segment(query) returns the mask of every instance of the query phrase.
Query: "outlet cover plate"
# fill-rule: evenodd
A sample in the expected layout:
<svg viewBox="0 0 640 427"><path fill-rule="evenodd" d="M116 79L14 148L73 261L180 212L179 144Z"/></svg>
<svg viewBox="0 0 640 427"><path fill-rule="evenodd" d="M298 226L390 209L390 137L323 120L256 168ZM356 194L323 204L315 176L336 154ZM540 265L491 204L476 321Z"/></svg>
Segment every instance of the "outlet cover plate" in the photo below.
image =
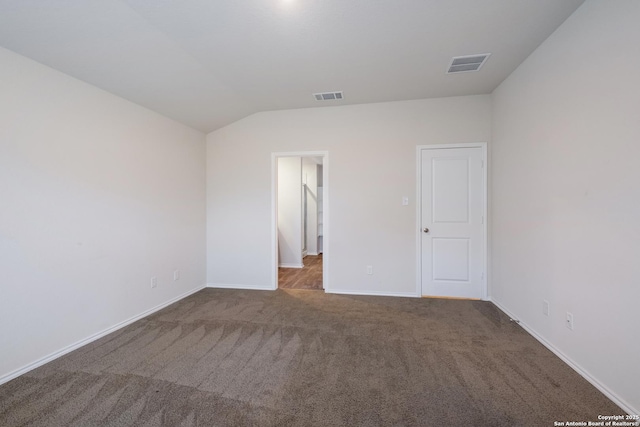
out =
<svg viewBox="0 0 640 427"><path fill-rule="evenodd" d="M567 312L566 315L566 325L568 329L573 330L574 328L574 323L573 314L569 312Z"/></svg>
<svg viewBox="0 0 640 427"><path fill-rule="evenodd" d="M550 306L548 301L547 300L543 300L543 313L545 316L549 316L550 312Z"/></svg>

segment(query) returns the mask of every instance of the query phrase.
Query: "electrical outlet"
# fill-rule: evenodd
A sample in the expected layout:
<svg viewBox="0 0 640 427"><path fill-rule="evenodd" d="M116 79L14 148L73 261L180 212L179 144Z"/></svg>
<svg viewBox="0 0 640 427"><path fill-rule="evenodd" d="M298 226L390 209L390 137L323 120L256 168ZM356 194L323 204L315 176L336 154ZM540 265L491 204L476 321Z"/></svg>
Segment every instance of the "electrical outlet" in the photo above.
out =
<svg viewBox="0 0 640 427"><path fill-rule="evenodd" d="M177 269L176 269L173 274L173 279L174 281L178 281L180 278L180 271Z"/></svg>
<svg viewBox="0 0 640 427"><path fill-rule="evenodd" d="M550 312L550 306L548 301L547 300L543 300L543 313L545 316L549 316Z"/></svg>
<svg viewBox="0 0 640 427"><path fill-rule="evenodd" d="M372 275L373 273L373 267L370 265L366 267L366 271L368 275Z"/></svg>
<svg viewBox="0 0 640 427"><path fill-rule="evenodd" d="M571 330L575 329L574 328L574 323L573 314L569 312L567 312L566 315L566 326Z"/></svg>
<svg viewBox="0 0 640 427"><path fill-rule="evenodd" d="M156 288L157 286L157 279L155 276L151 278L151 288Z"/></svg>

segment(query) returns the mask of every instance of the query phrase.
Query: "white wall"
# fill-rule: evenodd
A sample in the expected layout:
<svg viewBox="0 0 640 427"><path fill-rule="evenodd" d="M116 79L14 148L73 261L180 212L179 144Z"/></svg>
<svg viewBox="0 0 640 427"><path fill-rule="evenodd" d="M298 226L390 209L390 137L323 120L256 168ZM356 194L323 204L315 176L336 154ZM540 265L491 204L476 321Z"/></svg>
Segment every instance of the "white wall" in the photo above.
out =
<svg viewBox="0 0 640 427"><path fill-rule="evenodd" d="M278 235L279 263L280 267L302 268L303 264L302 257L303 244L302 203L302 159L298 157L283 157L278 159Z"/></svg>
<svg viewBox="0 0 640 427"><path fill-rule="evenodd" d="M640 320L638 304L640 300L640 114L639 54L640 38L640 2L633 0L587 1L494 92L492 159L492 295L495 300L622 401L626 409L637 414L640 410ZM564 326L566 311L573 313L575 326L573 332ZM550 302L551 312L549 318L542 314L543 298Z"/></svg>
<svg viewBox="0 0 640 427"><path fill-rule="evenodd" d="M272 287L271 244L271 152L280 152L325 150L329 152L328 173L330 222L329 249L324 255L329 267L327 281L333 292L353 292L416 295L416 211L414 198L416 190L416 145L488 141L490 136L490 96L471 96L438 99L258 113L207 135L208 250L207 254L208 282L266 289ZM401 206L402 196L410 197L410 206ZM366 265L373 265L374 275L366 275Z"/></svg>
<svg viewBox="0 0 640 427"><path fill-rule="evenodd" d="M205 154L204 135L152 112L6 50L0 48L0 350L0 381L7 380L21 368L88 337L204 285L205 277ZM172 282L173 269L181 269L180 281ZM150 289L150 278L155 275L158 280L158 288Z"/></svg>

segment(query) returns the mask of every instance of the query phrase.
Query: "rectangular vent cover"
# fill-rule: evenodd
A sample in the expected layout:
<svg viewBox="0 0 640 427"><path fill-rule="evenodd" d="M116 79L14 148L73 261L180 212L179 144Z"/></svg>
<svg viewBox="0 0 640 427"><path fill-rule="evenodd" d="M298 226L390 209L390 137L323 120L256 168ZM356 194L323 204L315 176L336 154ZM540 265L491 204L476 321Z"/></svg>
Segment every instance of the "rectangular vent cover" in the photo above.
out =
<svg viewBox="0 0 640 427"><path fill-rule="evenodd" d="M317 101L336 100L342 100L343 98L343 92L341 91L337 91L335 92L331 92L317 93L313 94L313 95Z"/></svg>
<svg viewBox="0 0 640 427"><path fill-rule="evenodd" d="M447 73L453 73L474 71L478 71L486 61L490 54L491 53L481 54L463 56L455 57L453 58Z"/></svg>

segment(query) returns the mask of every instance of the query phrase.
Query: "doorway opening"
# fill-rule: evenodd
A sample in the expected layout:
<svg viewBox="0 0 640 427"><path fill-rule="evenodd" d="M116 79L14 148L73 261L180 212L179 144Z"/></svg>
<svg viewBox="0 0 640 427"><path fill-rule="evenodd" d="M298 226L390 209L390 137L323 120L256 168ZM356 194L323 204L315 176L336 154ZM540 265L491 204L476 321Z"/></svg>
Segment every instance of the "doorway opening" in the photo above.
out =
<svg viewBox="0 0 640 427"><path fill-rule="evenodd" d="M328 290L327 276L328 224L328 152L293 152L289 153L272 153L272 243L273 289Z"/></svg>

